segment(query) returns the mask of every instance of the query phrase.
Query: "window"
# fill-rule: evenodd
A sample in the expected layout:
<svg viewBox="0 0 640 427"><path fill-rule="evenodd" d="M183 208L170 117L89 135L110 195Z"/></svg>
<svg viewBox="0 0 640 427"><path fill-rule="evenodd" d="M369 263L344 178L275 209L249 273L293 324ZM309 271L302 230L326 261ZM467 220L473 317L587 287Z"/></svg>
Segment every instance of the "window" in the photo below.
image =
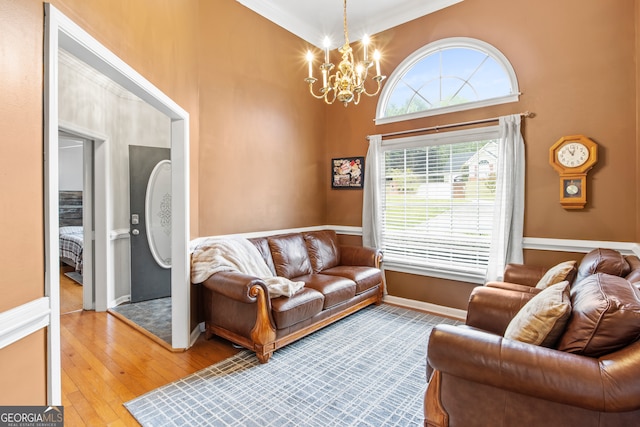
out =
<svg viewBox="0 0 640 427"><path fill-rule="evenodd" d="M482 128L391 140L382 142L380 159L381 219L381 238L386 262L424 270L430 273L445 272L447 277L454 276L481 279L485 277L489 258L493 225L496 194L496 178L499 145L498 141L499 133L498 126Z"/></svg>
<svg viewBox="0 0 640 427"><path fill-rule="evenodd" d="M503 54L492 46L479 40L467 38L450 38L431 43L415 52L402 62L392 74L383 89L379 101L376 116L376 124L381 124L503 103L517 101L519 93L515 73L509 62Z"/></svg>

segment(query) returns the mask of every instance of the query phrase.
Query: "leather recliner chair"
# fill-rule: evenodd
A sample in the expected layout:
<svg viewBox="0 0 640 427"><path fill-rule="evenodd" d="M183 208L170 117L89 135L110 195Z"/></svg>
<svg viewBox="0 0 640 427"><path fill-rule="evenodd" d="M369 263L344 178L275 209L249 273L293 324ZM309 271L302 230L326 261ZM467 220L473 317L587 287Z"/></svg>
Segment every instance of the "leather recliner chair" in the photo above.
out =
<svg viewBox="0 0 640 427"><path fill-rule="evenodd" d="M572 313L564 335L573 334L587 346L597 346L619 334L624 344L613 347L602 346L596 351L563 351L522 342L502 337L510 321L526 303L539 292L533 288L546 269L513 265L506 268L504 282L487 284L474 289L470 298L466 325L437 325L430 335L427 353L427 373L429 382L425 396L425 426L505 426L595 426L640 426L640 345L638 329L640 322L640 292L637 288L640 277L640 260L634 256L624 257L615 251L598 249L583 258L571 287ZM585 304L596 308L595 329L579 328L569 331L575 311L582 309ZM598 292L584 296L587 285Z"/></svg>

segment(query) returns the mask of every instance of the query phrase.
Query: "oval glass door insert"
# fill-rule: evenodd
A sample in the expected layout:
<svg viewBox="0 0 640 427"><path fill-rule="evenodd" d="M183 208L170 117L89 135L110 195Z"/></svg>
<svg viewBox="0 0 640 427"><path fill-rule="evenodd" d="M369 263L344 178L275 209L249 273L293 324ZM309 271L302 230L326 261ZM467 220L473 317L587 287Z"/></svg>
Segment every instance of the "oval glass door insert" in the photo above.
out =
<svg viewBox="0 0 640 427"><path fill-rule="evenodd" d="M145 204L146 232L149 245L152 255L159 266L166 269L171 268L171 232L172 228L171 207L171 200L172 196L171 187L171 160L161 160L154 168L150 176L147 186Z"/></svg>

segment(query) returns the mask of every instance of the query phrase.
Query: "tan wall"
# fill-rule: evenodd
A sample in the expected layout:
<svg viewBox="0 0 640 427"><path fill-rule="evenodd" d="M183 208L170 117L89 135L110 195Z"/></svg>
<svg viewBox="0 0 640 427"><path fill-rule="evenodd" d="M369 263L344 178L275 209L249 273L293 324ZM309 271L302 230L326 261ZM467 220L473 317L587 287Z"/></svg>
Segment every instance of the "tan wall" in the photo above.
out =
<svg viewBox="0 0 640 427"><path fill-rule="evenodd" d="M636 59L635 81L636 85L635 97L636 103L635 105L636 109L636 133L635 137L636 147L640 147L640 130L639 126L640 118L640 83L640 65ZM635 43L636 43L635 58L640 58L640 33L637 29L640 24L640 1L634 0L635 10L635 22L636 26ZM637 188L640 188L640 150L636 149L635 157L636 161L636 184ZM640 234L640 197L638 197L636 201L636 229L638 234Z"/></svg>
<svg viewBox="0 0 640 427"><path fill-rule="evenodd" d="M323 104L309 95L304 80L306 43L236 2L228 1L201 1L200 88L201 104L199 197L201 236L308 226L324 223L326 175L324 157L325 112Z"/></svg>
<svg viewBox="0 0 640 427"><path fill-rule="evenodd" d="M43 23L44 10L42 0L0 0L0 79L2 86L0 93L0 177L0 192L3 202L0 211L0 231L4 243L0 251L2 266L0 313L44 295L43 180L42 98L43 94ZM198 119L197 58L198 0L162 2L151 0L60 0L51 2L59 9L159 88L191 114L191 228L193 236L198 234L198 180ZM0 350L0 376L3 380L0 390L0 405L19 404L44 404L46 400L46 350L44 331L40 331ZM20 372L20 385L9 385L16 377L15 372Z"/></svg>
<svg viewBox="0 0 640 427"><path fill-rule="evenodd" d="M23 2L2 0L0 4L0 81L2 85L0 92L0 134L2 138L0 145L0 192L2 199L0 210L0 231L1 235L0 256L2 274L0 278L0 312L44 296L44 271L42 182L43 178L42 133L42 4L38 2ZM44 404L46 387L43 372L46 362L42 337L40 333L28 337L0 350L0 405L19 404ZM15 373L20 367L24 373L21 384L15 384Z"/></svg>
<svg viewBox="0 0 640 427"><path fill-rule="evenodd" d="M638 175L639 165L636 130L636 68L635 25L638 20L634 1L611 2L568 0L540 6L539 2L515 2L508 0L493 0L483 2L466 1L374 36L374 42L384 48L383 71L389 76L400 62L417 49L433 41L449 37L472 37L488 42L505 54L515 69L522 94L519 102L472 111L414 120L406 123L377 126L373 123L377 100L367 100L357 107L337 105L328 108L328 122L332 124L327 133L328 150L325 162L334 157L366 154L368 146L366 135L466 121L528 111L536 112L536 118L524 119L523 134L526 144L526 207L524 233L526 237L615 241L639 241ZM563 135L584 134L599 143L599 162L588 175L588 206L582 211L565 211L559 204L558 175L548 163L548 148ZM331 190L327 185L327 224L361 225L362 192ZM428 295L427 301L437 303L449 302L447 285L430 278L403 280L396 274L389 282L389 288L398 290L398 296ZM462 297L457 308L464 308L466 299ZM429 290L411 290L415 287L425 287ZM563 258L560 253L552 258Z"/></svg>

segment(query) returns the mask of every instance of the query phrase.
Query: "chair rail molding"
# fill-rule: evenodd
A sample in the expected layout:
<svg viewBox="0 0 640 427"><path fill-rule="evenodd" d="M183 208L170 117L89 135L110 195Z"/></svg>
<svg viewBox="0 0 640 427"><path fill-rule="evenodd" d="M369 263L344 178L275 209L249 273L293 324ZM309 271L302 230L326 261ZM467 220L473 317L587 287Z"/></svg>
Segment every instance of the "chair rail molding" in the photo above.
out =
<svg viewBox="0 0 640 427"><path fill-rule="evenodd" d="M50 299L47 297L42 297L0 313L0 349L5 347L29 335L38 330L49 326L51 310L50 307Z"/></svg>
<svg viewBox="0 0 640 427"><path fill-rule="evenodd" d="M525 237L523 240L523 249L536 250L566 252L587 253L596 248L605 248L617 250L624 254L634 254L640 257L640 244L633 242L602 241L588 240L573 240L567 239L539 238Z"/></svg>

